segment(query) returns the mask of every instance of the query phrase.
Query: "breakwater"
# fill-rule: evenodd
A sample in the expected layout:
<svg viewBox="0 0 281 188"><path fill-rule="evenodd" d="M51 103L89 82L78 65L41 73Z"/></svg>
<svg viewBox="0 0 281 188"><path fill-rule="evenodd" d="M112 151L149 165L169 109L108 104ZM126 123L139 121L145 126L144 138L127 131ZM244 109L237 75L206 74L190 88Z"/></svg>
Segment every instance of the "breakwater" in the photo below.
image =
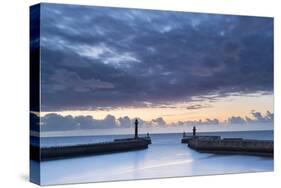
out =
<svg viewBox="0 0 281 188"><path fill-rule="evenodd" d="M121 139L117 139L111 142L107 142L91 144L76 145L68 146L45 147L41 148L37 146L30 146L30 155L32 160L41 161L60 159L92 155L106 154L110 153L123 152L137 150L146 149L151 142L151 141L150 137L139 137L137 138Z"/></svg>
<svg viewBox="0 0 281 188"><path fill-rule="evenodd" d="M138 137L137 139L141 139L146 142L148 143L146 144L151 144L152 143L151 140L150 136L146 136L148 137ZM123 139L114 139L114 142L127 141L131 141L135 140L135 138L125 138Z"/></svg>
<svg viewBox="0 0 281 188"><path fill-rule="evenodd" d="M226 138L224 139L212 137L198 137L194 137L187 142L189 147L200 152L216 153L221 154L233 154L254 155L259 155L273 157L273 153L274 147L273 141L269 140L254 140L238 138Z"/></svg>
<svg viewBox="0 0 281 188"><path fill-rule="evenodd" d="M182 140L181 138L181 143L185 143L187 144L193 139L208 140L219 140L222 138L219 136L183 136Z"/></svg>

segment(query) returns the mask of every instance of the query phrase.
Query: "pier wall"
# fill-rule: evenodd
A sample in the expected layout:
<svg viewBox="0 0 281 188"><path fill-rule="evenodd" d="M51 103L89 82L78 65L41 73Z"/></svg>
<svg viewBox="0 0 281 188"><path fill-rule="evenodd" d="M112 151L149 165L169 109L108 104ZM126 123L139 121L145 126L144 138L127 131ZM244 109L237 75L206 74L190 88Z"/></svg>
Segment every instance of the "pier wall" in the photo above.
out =
<svg viewBox="0 0 281 188"><path fill-rule="evenodd" d="M219 140L222 138L219 136L184 136L181 141L181 143L185 143L187 144L193 139L208 140Z"/></svg>
<svg viewBox="0 0 281 188"><path fill-rule="evenodd" d="M66 158L82 156L93 155L121 152L136 150L144 149L148 148L148 142L145 140L137 139L139 140L121 141L107 142L94 144L78 145L72 146L50 147L41 148L37 146L31 146L30 149L30 153L36 153L40 152L39 156L35 158L32 158L32 160L41 161L49 160ZM34 155L29 155L32 156L36 156Z"/></svg>
<svg viewBox="0 0 281 188"><path fill-rule="evenodd" d="M193 149L197 150L201 152L222 153L243 154L262 155L273 156L273 141L265 140L255 140L233 139L223 139L217 140L197 139L193 139L189 141L188 146Z"/></svg>

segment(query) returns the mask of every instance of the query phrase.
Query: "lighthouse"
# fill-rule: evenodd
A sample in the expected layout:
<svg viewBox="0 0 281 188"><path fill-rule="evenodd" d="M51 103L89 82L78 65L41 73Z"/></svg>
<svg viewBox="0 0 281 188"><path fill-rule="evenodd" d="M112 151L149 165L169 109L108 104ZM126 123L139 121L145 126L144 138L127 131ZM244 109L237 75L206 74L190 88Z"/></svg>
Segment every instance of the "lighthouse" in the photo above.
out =
<svg viewBox="0 0 281 188"><path fill-rule="evenodd" d="M196 128L197 127L193 126L193 136L196 136Z"/></svg>
<svg viewBox="0 0 281 188"><path fill-rule="evenodd" d="M136 118L135 123L135 137L133 138L137 139L138 137L138 120Z"/></svg>

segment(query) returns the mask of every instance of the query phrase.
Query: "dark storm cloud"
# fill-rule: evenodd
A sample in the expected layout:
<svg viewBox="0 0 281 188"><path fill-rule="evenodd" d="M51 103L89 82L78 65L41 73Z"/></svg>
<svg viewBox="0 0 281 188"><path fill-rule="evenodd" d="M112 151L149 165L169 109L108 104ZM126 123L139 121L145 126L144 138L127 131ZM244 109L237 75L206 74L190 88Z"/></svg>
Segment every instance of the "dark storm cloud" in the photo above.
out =
<svg viewBox="0 0 281 188"><path fill-rule="evenodd" d="M149 103L160 105L178 101L190 101L195 98L203 100L204 96L211 95L218 97L224 97L234 93L241 95L255 93L273 93L273 18L217 15L161 11L93 7L46 4L42 4L41 23L42 110L46 111L70 109L94 109L100 107L143 106Z"/></svg>

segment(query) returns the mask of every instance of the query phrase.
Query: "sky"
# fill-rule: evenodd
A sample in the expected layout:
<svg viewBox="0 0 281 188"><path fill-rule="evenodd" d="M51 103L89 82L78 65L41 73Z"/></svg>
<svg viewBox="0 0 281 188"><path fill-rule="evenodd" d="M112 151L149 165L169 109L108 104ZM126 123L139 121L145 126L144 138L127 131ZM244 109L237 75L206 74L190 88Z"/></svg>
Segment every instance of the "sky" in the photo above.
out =
<svg viewBox="0 0 281 188"><path fill-rule="evenodd" d="M134 118L139 118L140 122L148 126L157 126L166 127L191 124L195 125L222 124L249 124L254 122L265 123L273 123L273 19L266 17L256 17L164 11L112 8L88 6L49 4L41 4L41 34L40 38L41 56L41 123L44 130L68 130L122 127L130 127Z"/></svg>

